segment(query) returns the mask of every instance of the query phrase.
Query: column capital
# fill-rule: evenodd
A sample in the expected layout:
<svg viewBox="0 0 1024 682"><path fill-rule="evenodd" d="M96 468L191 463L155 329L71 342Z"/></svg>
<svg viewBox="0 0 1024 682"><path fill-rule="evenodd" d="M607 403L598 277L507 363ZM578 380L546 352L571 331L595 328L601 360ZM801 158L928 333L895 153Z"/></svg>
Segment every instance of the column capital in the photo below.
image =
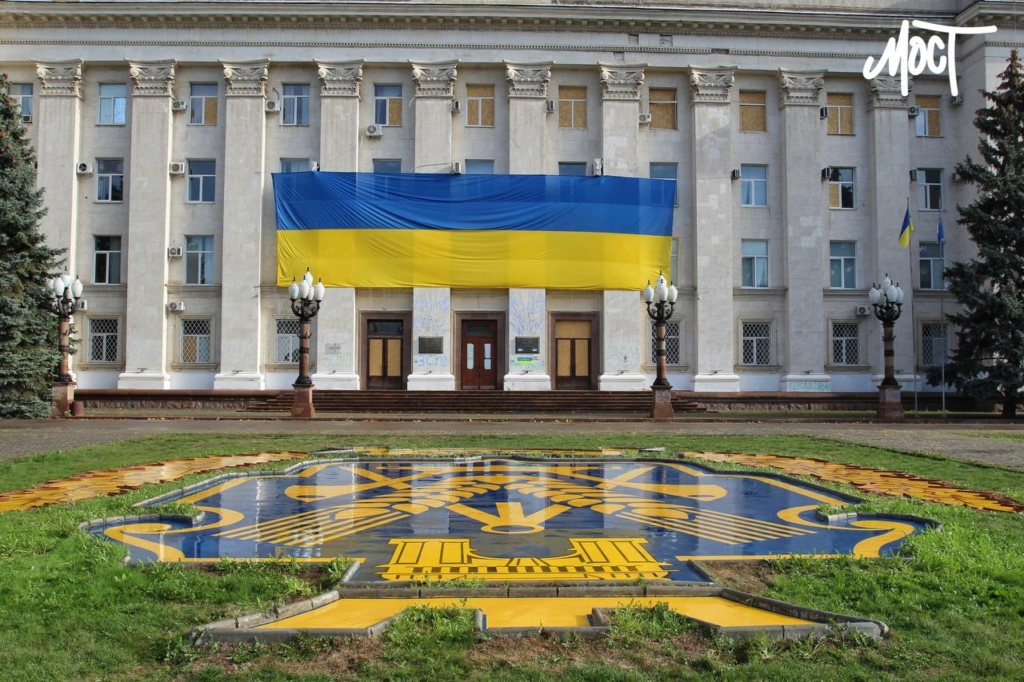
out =
<svg viewBox="0 0 1024 682"><path fill-rule="evenodd" d="M734 69L730 67L721 67L717 69L691 69L690 83L692 92L693 104L703 103L720 104L728 104L730 100L730 90L734 83Z"/></svg>
<svg viewBox="0 0 1024 682"><path fill-rule="evenodd" d="M318 68L318 77L321 83L321 97L350 97L359 98L362 75L363 60L336 62L316 61Z"/></svg>
<svg viewBox="0 0 1024 682"><path fill-rule="evenodd" d="M905 109L908 105L908 96L904 96L901 91L901 78L893 76L878 76L871 81L871 97L868 105L869 110L874 108ZM912 78L907 76L908 92L913 88Z"/></svg>
<svg viewBox="0 0 1024 682"><path fill-rule="evenodd" d="M599 62L601 78L603 100L627 100L638 101L640 97L640 89L644 81L646 64L612 64Z"/></svg>
<svg viewBox="0 0 1024 682"><path fill-rule="evenodd" d="M40 96L73 96L81 98L82 60L72 60L74 61L39 63L36 66L36 75L41 83Z"/></svg>
<svg viewBox="0 0 1024 682"><path fill-rule="evenodd" d="M135 62L129 60L130 75L134 85L132 95L140 96L172 97L176 63L175 60L155 62Z"/></svg>
<svg viewBox="0 0 1024 682"><path fill-rule="evenodd" d="M415 97L435 97L450 98L454 96L453 87L457 73L457 62L411 62L413 79L416 86Z"/></svg>
<svg viewBox="0 0 1024 682"><path fill-rule="evenodd" d="M506 68L506 79L508 83L508 97L513 98L533 98L546 99L548 95L548 85L551 75L551 62L516 64L505 62Z"/></svg>
<svg viewBox="0 0 1024 682"><path fill-rule="evenodd" d="M820 92L824 86L824 71L793 71L785 69L779 69L780 91L780 109L790 106L808 106L815 107L819 106Z"/></svg>
<svg viewBox="0 0 1024 682"><path fill-rule="evenodd" d="M225 80L227 84L227 96L265 97L268 72L269 61L265 60L229 63L221 62Z"/></svg>

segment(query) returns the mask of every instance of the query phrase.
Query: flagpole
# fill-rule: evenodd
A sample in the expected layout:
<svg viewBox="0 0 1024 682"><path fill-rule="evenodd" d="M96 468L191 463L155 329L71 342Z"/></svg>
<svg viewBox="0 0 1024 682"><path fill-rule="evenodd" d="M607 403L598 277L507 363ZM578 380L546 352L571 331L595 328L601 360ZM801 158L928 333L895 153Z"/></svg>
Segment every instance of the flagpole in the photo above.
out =
<svg viewBox="0 0 1024 682"><path fill-rule="evenodd" d="M916 328L916 319L914 313L914 305L913 284L914 280L913 271L913 251L912 247L913 233L913 229L911 228L908 240L908 253L910 282L907 290L910 294L910 317L912 328L912 371L914 390L914 406L915 416L919 417L918 394L917 353ZM907 211L909 216L909 196L907 199Z"/></svg>
<svg viewBox="0 0 1024 682"><path fill-rule="evenodd" d="M943 271L940 274L940 317L941 323L940 330L947 330L946 322L944 316L944 301L946 289L946 285L944 277L945 263L944 249L945 239L940 215L938 235L938 239L940 248L940 257ZM945 365L948 360L948 346L949 336L948 331L945 331L943 342L943 357L941 363L941 407L944 417L946 412L946 396Z"/></svg>

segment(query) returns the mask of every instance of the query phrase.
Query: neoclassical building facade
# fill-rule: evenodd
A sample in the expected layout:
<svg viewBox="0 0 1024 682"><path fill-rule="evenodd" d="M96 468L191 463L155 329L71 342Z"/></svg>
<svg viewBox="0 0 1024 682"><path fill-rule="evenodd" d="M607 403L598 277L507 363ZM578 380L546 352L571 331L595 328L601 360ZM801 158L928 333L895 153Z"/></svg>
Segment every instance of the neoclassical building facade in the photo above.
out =
<svg viewBox="0 0 1024 682"><path fill-rule="evenodd" d="M12 2L0 6L0 62L38 155L38 182L45 190L44 232L87 288L76 323L82 343L72 365L80 388L245 390L288 387L296 376L297 324L279 277L272 173L309 172L607 175L676 180L670 275L680 294L668 332L669 379L678 391L873 391L883 367L880 325L868 311L867 287L887 273L909 297L897 326L896 370L905 382L941 360L951 334L941 317L955 305L941 283L942 262L969 256L971 243L956 223L956 204L970 201L970 189L957 183L952 169L978 145L972 118L1020 39L1014 21L1024 2L840 0L766 3L695 0L684 3L484 2ZM647 274L639 272L632 290L424 287L330 288L313 330L313 381L320 390L378 389L644 390L655 376L651 324L641 303ZM866 58L878 58L905 18L954 26L997 25L998 32L957 38L957 98L946 74L909 77L904 96L900 77L861 75ZM916 225L909 249L896 244L906 210ZM936 243L941 220L947 241Z"/></svg>

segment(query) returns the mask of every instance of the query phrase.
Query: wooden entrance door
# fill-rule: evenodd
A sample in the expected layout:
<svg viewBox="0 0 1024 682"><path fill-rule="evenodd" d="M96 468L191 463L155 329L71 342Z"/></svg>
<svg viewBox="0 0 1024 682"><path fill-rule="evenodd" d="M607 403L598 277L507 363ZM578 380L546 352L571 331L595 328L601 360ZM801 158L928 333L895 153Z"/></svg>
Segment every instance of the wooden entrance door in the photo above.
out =
<svg viewBox="0 0 1024 682"><path fill-rule="evenodd" d="M367 388L379 390L401 390L403 386L402 370L404 349L404 320L374 320L367 320Z"/></svg>
<svg viewBox="0 0 1024 682"><path fill-rule="evenodd" d="M588 320L555 320L555 341L556 365L555 388L566 390L592 389L591 370L591 360L592 322Z"/></svg>
<svg viewBox="0 0 1024 682"><path fill-rule="evenodd" d="M462 390L487 389L497 389L497 322L493 320L463 320L461 327L461 360L460 381Z"/></svg>

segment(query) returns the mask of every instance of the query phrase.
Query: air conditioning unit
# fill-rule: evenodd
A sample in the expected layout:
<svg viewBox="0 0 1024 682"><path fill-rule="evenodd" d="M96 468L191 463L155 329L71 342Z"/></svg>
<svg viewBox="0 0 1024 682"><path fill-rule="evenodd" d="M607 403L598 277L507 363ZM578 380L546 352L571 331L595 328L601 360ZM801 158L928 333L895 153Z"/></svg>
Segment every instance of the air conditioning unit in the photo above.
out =
<svg viewBox="0 0 1024 682"><path fill-rule="evenodd" d="M964 99L963 95L952 95L950 98L950 104L954 106L958 106L964 104Z"/></svg>
<svg viewBox="0 0 1024 682"><path fill-rule="evenodd" d="M276 100L267 100L265 103L265 111L269 113L279 113L281 108L281 103Z"/></svg>
<svg viewBox="0 0 1024 682"><path fill-rule="evenodd" d="M171 103L171 110L177 112L182 112L187 110L188 106L188 102L184 100L176 100Z"/></svg>
<svg viewBox="0 0 1024 682"><path fill-rule="evenodd" d="M461 113L461 100L453 100L451 103L451 111L454 113Z"/></svg>
<svg viewBox="0 0 1024 682"><path fill-rule="evenodd" d="M451 170L452 168L452 173L457 175L462 174L463 170L461 162L456 161L452 163Z"/></svg>
<svg viewBox="0 0 1024 682"><path fill-rule="evenodd" d="M371 124L366 127L366 133L367 137L374 138L378 138L382 137L383 131L383 126L376 124Z"/></svg>
<svg viewBox="0 0 1024 682"><path fill-rule="evenodd" d="M823 120L827 119L829 114L827 105L826 107L821 107L819 110L819 115L821 120Z"/></svg>
<svg viewBox="0 0 1024 682"><path fill-rule="evenodd" d="M174 313L180 313L185 311L185 305L183 301L172 301L167 303L167 311Z"/></svg>
<svg viewBox="0 0 1024 682"><path fill-rule="evenodd" d="M86 312L88 309L88 303L86 299L78 299L76 310L80 312Z"/></svg>
<svg viewBox="0 0 1024 682"><path fill-rule="evenodd" d="M859 305L855 307L855 312L856 316L861 317L866 317L871 315L871 307L866 305Z"/></svg>
<svg viewBox="0 0 1024 682"><path fill-rule="evenodd" d="M556 102L552 100L546 100L546 111L549 115L556 111Z"/></svg>
<svg viewBox="0 0 1024 682"><path fill-rule="evenodd" d="M181 258L183 255L183 248L180 246L170 246L167 250L167 258Z"/></svg>
<svg viewBox="0 0 1024 682"><path fill-rule="evenodd" d="M740 180L741 178L741 172L739 169L735 169L731 171L731 180L735 181L736 180Z"/></svg>
<svg viewBox="0 0 1024 682"><path fill-rule="evenodd" d="M652 121L652 115L648 113L639 113L639 125L650 125Z"/></svg>
<svg viewBox="0 0 1024 682"><path fill-rule="evenodd" d="M917 182L918 180L918 173L917 169L911 169L909 172L910 182Z"/></svg>
<svg viewBox="0 0 1024 682"><path fill-rule="evenodd" d="M908 116L912 118L919 116L921 113L920 107L916 106L909 106L908 109Z"/></svg>
<svg viewBox="0 0 1024 682"><path fill-rule="evenodd" d="M320 170L320 166L319 162L315 161L311 161L310 164L310 171L318 171Z"/></svg>
<svg viewBox="0 0 1024 682"><path fill-rule="evenodd" d="M592 163L592 176L599 176L603 175L603 159L599 158L595 158Z"/></svg>
<svg viewBox="0 0 1024 682"><path fill-rule="evenodd" d="M821 181L829 181L833 174L833 169L830 167L824 167L821 172Z"/></svg>
<svg viewBox="0 0 1024 682"><path fill-rule="evenodd" d="M181 161L177 162L171 162L169 165L169 174L172 175L178 175L176 176L184 175L186 171L186 163Z"/></svg>
<svg viewBox="0 0 1024 682"><path fill-rule="evenodd" d="M93 165L88 162L81 162L77 164L76 170L77 174L82 175L91 175L93 172Z"/></svg>
<svg viewBox="0 0 1024 682"><path fill-rule="evenodd" d="M27 125L27 124L31 124L33 119L31 114L24 114L20 116L21 120L21 123Z"/></svg>

